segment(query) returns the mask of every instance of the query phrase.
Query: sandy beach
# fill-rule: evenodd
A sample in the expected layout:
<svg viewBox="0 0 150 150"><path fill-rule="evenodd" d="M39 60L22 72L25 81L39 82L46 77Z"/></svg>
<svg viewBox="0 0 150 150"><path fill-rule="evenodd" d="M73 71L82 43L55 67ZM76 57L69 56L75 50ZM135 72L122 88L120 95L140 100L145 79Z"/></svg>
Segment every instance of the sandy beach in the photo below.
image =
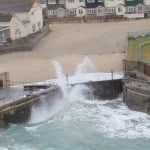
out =
<svg viewBox="0 0 150 150"><path fill-rule="evenodd" d="M136 20L138 21L103 23L77 24L54 24L50 25L52 32L47 36L46 36L40 41L35 46L32 51L20 52L14 52L2 55L0 55L0 72L8 71L11 77L11 81L16 82L30 82L41 81L46 80L51 78L55 78L55 71L51 61L55 61L53 60L59 61L63 68L64 72L70 74L68 75L73 75L76 69L76 67L86 56L95 64L95 68L92 70L88 70L88 72L110 72L111 70L118 71L122 71L122 59L126 56L125 52L127 51L127 32L135 32L139 31L150 30L150 20Z"/></svg>

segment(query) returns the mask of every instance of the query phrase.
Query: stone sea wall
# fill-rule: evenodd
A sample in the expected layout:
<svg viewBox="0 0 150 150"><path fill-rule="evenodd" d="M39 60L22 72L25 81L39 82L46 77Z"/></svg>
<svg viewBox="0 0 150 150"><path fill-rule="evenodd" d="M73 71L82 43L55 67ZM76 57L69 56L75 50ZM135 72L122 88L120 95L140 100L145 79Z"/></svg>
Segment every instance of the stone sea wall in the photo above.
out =
<svg viewBox="0 0 150 150"><path fill-rule="evenodd" d="M150 63L147 62L137 61L124 60L123 63L123 67L125 74L125 76L123 88L123 99L125 103L130 109L138 111L143 112L150 114Z"/></svg>
<svg viewBox="0 0 150 150"><path fill-rule="evenodd" d="M130 84L132 83L125 83L123 89L123 95L124 99L123 97L125 103L130 109L138 111L143 112L150 114L150 90L149 86L141 83L135 82L137 83L133 82L135 83Z"/></svg>
<svg viewBox="0 0 150 150"><path fill-rule="evenodd" d="M32 49L36 43L44 37L49 30L49 28L47 25L44 29L38 32L31 35L26 36L28 37L21 38L12 42L7 45L1 46L0 49L0 54L2 54L15 51L28 51L32 50Z"/></svg>
<svg viewBox="0 0 150 150"><path fill-rule="evenodd" d="M94 97L92 98L96 99L105 100L114 99L118 97L122 92L122 79L116 79L118 80L114 80L98 81L85 83L85 85L87 85L90 89L91 93Z"/></svg>
<svg viewBox="0 0 150 150"><path fill-rule="evenodd" d="M32 93L28 95L24 98L18 99L15 101L6 105L1 106L0 109L0 128L7 126L10 123L24 123L28 122L29 118L30 118L32 106L34 105L34 107L40 107L43 102L41 99L41 95L42 97L48 106L52 106L53 102L55 101L56 97L60 100L62 99L62 93L59 87L52 85L50 85L50 89L48 88L42 90L42 93L40 93L37 95L32 95ZM85 90L87 97L92 99L107 100L117 98L117 97L122 91L122 82L121 78L116 80L98 81L83 83L84 86L85 84L88 88L89 86L89 90ZM39 84L37 88L34 88L37 86L33 85L35 86L25 86L24 90L33 90L39 88L39 87ZM73 85L71 86L75 86L77 85ZM40 86L40 87L44 87L42 86Z"/></svg>

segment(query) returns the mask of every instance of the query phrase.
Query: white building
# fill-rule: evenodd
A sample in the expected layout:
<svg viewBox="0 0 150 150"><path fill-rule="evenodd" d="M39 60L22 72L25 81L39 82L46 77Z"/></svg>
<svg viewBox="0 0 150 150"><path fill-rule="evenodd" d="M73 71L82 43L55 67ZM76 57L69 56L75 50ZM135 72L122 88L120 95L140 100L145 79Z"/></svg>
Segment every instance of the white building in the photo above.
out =
<svg viewBox="0 0 150 150"><path fill-rule="evenodd" d="M18 17L14 15L10 15L9 14L5 15L0 15L0 20L1 36L0 40L1 42L5 42L9 39L12 40L12 41L20 38L23 37L27 36L26 28L25 28L24 24L20 21Z"/></svg>
<svg viewBox="0 0 150 150"><path fill-rule="evenodd" d="M125 0L126 12L124 15L124 17L131 19L140 18L144 18L145 6L143 2L143 0Z"/></svg>
<svg viewBox="0 0 150 150"><path fill-rule="evenodd" d="M84 6L85 8L85 0L65 0L65 5L66 9L75 9L81 6Z"/></svg>
<svg viewBox="0 0 150 150"><path fill-rule="evenodd" d="M4 0L6 1L0 0L0 13L7 14L5 13L15 14L18 18L21 23L24 24L24 25L26 29L27 35L34 33L41 30L43 27L43 19L42 8L39 2L35 0Z"/></svg>
<svg viewBox="0 0 150 150"><path fill-rule="evenodd" d="M66 16L66 9L64 8L65 2L65 0L47 0L47 16L50 17L62 17Z"/></svg>
<svg viewBox="0 0 150 150"><path fill-rule="evenodd" d="M65 7L67 10L68 17L69 16L74 16L81 17L86 15L86 11L85 6L86 2L85 4L85 0L66 0L65 3Z"/></svg>
<svg viewBox="0 0 150 150"><path fill-rule="evenodd" d="M77 18L78 17L82 17L86 15L86 8L83 6L79 6L79 7L75 9L76 13Z"/></svg>
<svg viewBox="0 0 150 150"><path fill-rule="evenodd" d="M104 4L106 8L107 12L107 14L108 14L123 15L125 12L125 1L123 0L104 0Z"/></svg>
<svg viewBox="0 0 150 150"><path fill-rule="evenodd" d="M104 1L105 0L86 0L86 5L87 15L86 13L87 17L89 17L92 16L90 17L95 16L105 16L106 12L105 14Z"/></svg>
<svg viewBox="0 0 150 150"><path fill-rule="evenodd" d="M144 4L146 5L150 5L150 0L144 0Z"/></svg>
<svg viewBox="0 0 150 150"><path fill-rule="evenodd" d="M96 9L96 16L105 16L106 14L105 7L101 6L98 6Z"/></svg>
<svg viewBox="0 0 150 150"><path fill-rule="evenodd" d="M145 13L147 17L150 17L150 0L144 0L145 8Z"/></svg>

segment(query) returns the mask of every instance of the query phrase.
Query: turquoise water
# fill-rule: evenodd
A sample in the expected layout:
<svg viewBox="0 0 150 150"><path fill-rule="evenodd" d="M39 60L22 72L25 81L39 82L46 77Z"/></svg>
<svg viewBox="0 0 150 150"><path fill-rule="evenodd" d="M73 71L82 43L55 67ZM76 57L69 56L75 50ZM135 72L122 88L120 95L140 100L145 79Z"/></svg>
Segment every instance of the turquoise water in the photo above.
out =
<svg viewBox="0 0 150 150"><path fill-rule="evenodd" d="M150 150L150 117L146 114L132 111L127 108L122 101L122 98L111 101L82 101L69 103L63 107L63 109L55 114L52 118L40 123L32 124L29 123L25 125L11 125L6 130L0 131L0 150L121 150ZM37 113L33 116L38 118L37 119L41 117L42 113Z"/></svg>

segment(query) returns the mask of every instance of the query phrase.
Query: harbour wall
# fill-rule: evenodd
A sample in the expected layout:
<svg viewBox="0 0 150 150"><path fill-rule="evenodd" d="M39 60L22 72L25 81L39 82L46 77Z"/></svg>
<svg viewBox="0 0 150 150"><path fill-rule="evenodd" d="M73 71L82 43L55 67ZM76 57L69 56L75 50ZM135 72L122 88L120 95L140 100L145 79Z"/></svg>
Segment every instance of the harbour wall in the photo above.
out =
<svg viewBox="0 0 150 150"><path fill-rule="evenodd" d="M6 104L0 106L0 128L6 127L10 124L9 123L21 124L26 123L29 121L31 113L31 110L33 106L37 106L40 105L41 101L41 97L44 97L47 102L57 95L61 96L60 95L60 88L56 86L54 86L47 89L41 91L43 92L33 94L32 95L30 91L25 97L19 98L11 102L9 102Z"/></svg>
<svg viewBox="0 0 150 150"><path fill-rule="evenodd" d="M123 83L123 100L128 107L133 110L142 112L150 114L150 63L142 62L138 62L125 60L123 61L124 67L125 77Z"/></svg>
<svg viewBox="0 0 150 150"><path fill-rule="evenodd" d="M85 86L89 87L90 94L89 92L89 94L92 99L93 96L93 99L102 100L111 100L117 98L122 92L122 79L116 79L114 80L97 81L93 81L85 83L82 84L87 85Z"/></svg>
<svg viewBox="0 0 150 150"><path fill-rule="evenodd" d="M32 86L25 86L25 89L28 90L34 90L40 88L38 87L42 87L42 93L41 93L37 95L28 95L24 98L22 98L6 105L0 107L0 126L1 128L6 126L10 123L25 123L29 121L31 113L32 106L39 106L41 102L41 96L43 97L44 94L44 102L45 100L48 105L51 105L51 103L56 96L61 99L62 97L62 93L59 87L56 88L55 86L51 85L50 84L51 88L49 91L47 88L48 87L47 85L43 86L39 85L36 87L36 85ZM96 81L94 81L83 83L82 84L87 86L89 89L87 93L85 93L87 96L94 100L94 99L101 100L110 100L118 97L118 96L122 91L122 79L118 79L116 80ZM77 84L73 85L70 86L76 86Z"/></svg>
<svg viewBox="0 0 150 150"><path fill-rule="evenodd" d="M150 114L150 90L149 86L142 83L136 82L128 83L126 82L123 87L123 100L128 107L133 110L143 112Z"/></svg>

